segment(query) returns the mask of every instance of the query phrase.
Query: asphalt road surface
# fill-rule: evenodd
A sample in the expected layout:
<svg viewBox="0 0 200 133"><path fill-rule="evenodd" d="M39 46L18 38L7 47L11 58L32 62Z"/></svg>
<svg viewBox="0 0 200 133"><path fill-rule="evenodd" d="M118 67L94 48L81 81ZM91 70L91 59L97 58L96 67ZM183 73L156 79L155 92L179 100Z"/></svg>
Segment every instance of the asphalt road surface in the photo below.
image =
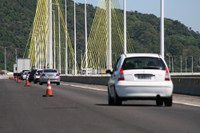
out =
<svg viewBox="0 0 200 133"><path fill-rule="evenodd" d="M31 87L24 87L25 82L17 83L15 81L7 79L5 80L1 79L0 82L0 133L200 133L200 107L191 106L179 104L175 104L171 107L157 107L154 101L132 101L124 102L122 106L107 106L107 93L105 89L107 87L96 86L72 85L69 83L63 83L59 86L53 84L52 87L54 97L41 97L45 94L47 87L46 85L39 86L41 85L31 83Z"/></svg>

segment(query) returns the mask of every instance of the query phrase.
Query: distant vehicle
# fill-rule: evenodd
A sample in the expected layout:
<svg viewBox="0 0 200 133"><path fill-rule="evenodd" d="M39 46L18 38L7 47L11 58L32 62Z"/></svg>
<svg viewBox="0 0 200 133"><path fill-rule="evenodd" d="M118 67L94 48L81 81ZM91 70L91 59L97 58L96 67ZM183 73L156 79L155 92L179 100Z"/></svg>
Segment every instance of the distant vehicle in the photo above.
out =
<svg viewBox="0 0 200 133"><path fill-rule="evenodd" d="M29 76L29 82L35 81L34 80L34 76L37 71L37 69L32 69Z"/></svg>
<svg viewBox="0 0 200 133"><path fill-rule="evenodd" d="M43 83L47 83L47 82L49 78L51 83L57 83L55 84L60 85L60 75L56 69L46 69L42 70L42 71L40 75L40 80L39 78L40 83L38 84L42 85Z"/></svg>
<svg viewBox="0 0 200 133"><path fill-rule="evenodd" d="M173 85L167 65L162 57L156 54L122 54L119 59L118 59L113 71L107 69L107 73L111 74L111 77L108 83L108 104L111 105L121 105L123 101L136 99L137 100L156 100L156 105L158 106L162 106L164 102L165 106L172 106L172 99Z"/></svg>
<svg viewBox="0 0 200 133"><path fill-rule="evenodd" d="M30 70L30 59L28 58L20 58L18 59L17 60L17 64L14 64L13 67L14 70L12 71L16 74L14 75L18 75L20 78L22 73L20 73L24 70Z"/></svg>
<svg viewBox="0 0 200 133"><path fill-rule="evenodd" d="M92 68L87 68L87 74L89 75L93 74L93 72ZM80 73L82 74L86 74L86 68L82 69Z"/></svg>
<svg viewBox="0 0 200 133"><path fill-rule="evenodd" d="M17 73L18 72L17 69L17 64L14 64L13 67L13 73Z"/></svg>
<svg viewBox="0 0 200 133"><path fill-rule="evenodd" d="M30 71L31 70L23 70L21 73L20 79L25 80L26 80L27 77L29 77Z"/></svg>
<svg viewBox="0 0 200 133"><path fill-rule="evenodd" d="M42 69L38 69L34 75L34 83L35 83L39 82L40 76L41 72L42 74Z"/></svg>

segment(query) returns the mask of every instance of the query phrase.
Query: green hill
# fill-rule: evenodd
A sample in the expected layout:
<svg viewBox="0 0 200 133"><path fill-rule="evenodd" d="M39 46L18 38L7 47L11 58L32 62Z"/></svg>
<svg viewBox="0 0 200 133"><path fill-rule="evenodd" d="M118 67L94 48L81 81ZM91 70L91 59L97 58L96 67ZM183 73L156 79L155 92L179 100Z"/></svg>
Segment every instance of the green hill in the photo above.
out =
<svg viewBox="0 0 200 133"><path fill-rule="evenodd" d="M13 67L12 67L15 61L15 49L17 48L19 58L20 57L22 57L24 52L25 47L28 39L29 34L31 30L31 26L34 18L35 10L36 5L35 0L1 0L0 5L0 32L0 51L1 49L0 56L0 70L5 68L4 67L4 48L7 47L7 64L8 70L12 70Z"/></svg>
<svg viewBox="0 0 200 133"><path fill-rule="evenodd" d="M0 51L0 69L4 69L4 47L7 47L7 62L8 70L12 70L12 67L15 61L15 49L17 48L18 53L18 57L22 57L25 50L26 44L31 30L35 12L36 4L36 0L1 0L0 7ZM165 19L165 46L166 60L170 56L174 56L175 63L175 67L178 68L180 67L180 57L182 56L183 59L189 56L193 56L196 68L197 71L197 64L200 54L200 35L198 32L194 32L191 28L186 26L177 20ZM150 14L143 14L136 11L127 12L127 26L129 38L128 43L134 46L134 51L130 52L154 52L159 53L160 35L160 19L154 15ZM79 52L78 59L80 56L81 50L84 51L84 11L84 5L79 3L77 6L77 47ZM72 39L73 37L73 1L68 1L68 24L69 32ZM96 8L89 4L88 9L88 29L90 29L94 16ZM122 15L123 11L119 10L118 12ZM113 39L113 43L117 43L114 37ZM188 64L192 64L190 60L187 60Z"/></svg>

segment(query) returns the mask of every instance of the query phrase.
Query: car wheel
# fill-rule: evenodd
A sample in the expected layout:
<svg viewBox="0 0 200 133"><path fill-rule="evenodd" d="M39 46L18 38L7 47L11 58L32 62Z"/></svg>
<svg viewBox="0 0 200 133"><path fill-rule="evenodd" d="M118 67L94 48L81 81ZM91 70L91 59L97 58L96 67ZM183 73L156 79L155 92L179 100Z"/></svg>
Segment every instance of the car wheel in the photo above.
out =
<svg viewBox="0 0 200 133"><path fill-rule="evenodd" d="M43 85L43 83L41 82L38 84Z"/></svg>
<svg viewBox="0 0 200 133"><path fill-rule="evenodd" d="M122 101L118 96L115 90L114 97L114 105L121 105L122 103Z"/></svg>
<svg viewBox="0 0 200 133"><path fill-rule="evenodd" d="M169 107L172 106L172 97L165 99L164 103L166 104L164 105Z"/></svg>
<svg viewBox="0 0 200 133"><path fill-rule="evenodd" d="M34 84L36 84L38 82L34 80Z"/></svg>
<svg viewBox="0 0 200 133"><path fill-rule="evenodd" d="M109 89L108 91L108 104L110 105L114 105L114 100L111 96L109 92Z"/></svg>
<svg viewBox="0 0 200 133"><path fill-rule="evenodd" d="M60 85L60 82L58 82L57 85Z"/></svg>
<svg viewBox="0 0 200 133"><path fill-rule="evenodd" d="M157 98L159 99L156 99L156 105L158 106L162 106L163 104L163 100L161 98Z"/></svg>

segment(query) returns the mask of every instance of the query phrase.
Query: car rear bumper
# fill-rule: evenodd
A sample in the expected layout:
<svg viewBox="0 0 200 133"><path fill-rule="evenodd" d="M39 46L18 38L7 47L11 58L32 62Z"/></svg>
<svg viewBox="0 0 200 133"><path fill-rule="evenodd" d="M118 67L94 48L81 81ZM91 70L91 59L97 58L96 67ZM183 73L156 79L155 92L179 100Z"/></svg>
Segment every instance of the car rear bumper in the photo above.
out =
<svg viewBox="0 0 200 133"><path fill-rule="evenodd" d="M172 95L173 90L173 86L172 82L167 81L161 82L128 82L124 81L122 82L118 82L115 86L116 92L118 96L122 98L133 99L153 99L157 97L158 96L165 98L166 97L171 97Z"/></svg>
<svg viewBox="0 0 200 133"><path fill-rule="evenodd" d="M34 78L35 83L36 82L39 82L40 80L40 78Z"/></svg>
<svg viewBox="0 0 200 133"><path fill-rule="evenodd" d="M59 83L60 81L60 79L50 79L50 82L53 83ZM39 81L42 83L47 83L48 79L43 79Z"/></svg>
<svg viewBox="0 0 200 133"><path fill-rule="evenodd" d="M26 80L26 77L28 76L24 75L22 76L22 80Z"/></svg>

